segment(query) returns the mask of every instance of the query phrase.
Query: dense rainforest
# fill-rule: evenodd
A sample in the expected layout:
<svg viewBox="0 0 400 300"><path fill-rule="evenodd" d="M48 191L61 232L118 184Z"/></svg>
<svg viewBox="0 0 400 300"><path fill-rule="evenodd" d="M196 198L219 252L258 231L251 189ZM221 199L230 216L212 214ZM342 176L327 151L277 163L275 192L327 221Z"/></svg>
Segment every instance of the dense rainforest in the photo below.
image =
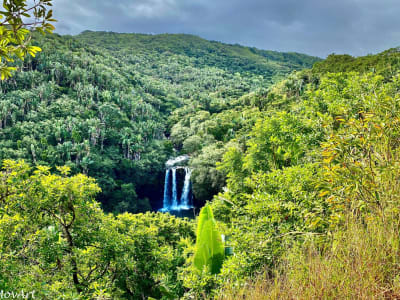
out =
<svg viewBox="0 0 400 300"><path fill-rule="evenodd" d="M22 71L8 81L0 83L2 93L0 115L0 159L24 159L35 164L50 166L69 165L74 173L83 173L95 178L102 189L98 197L107 211L120 212L143 212L159 208L162 197L162 180L165 160L179 152L185 152L197 157L205 154L201 150L204 146L213 145L230 140L244 123L236 113L237 122L231 122L232 111L240 104L233 101L248 93L265 89L273 82L294 70L309 67L319 59L300 54L266 51L208 41L189 35L132 35L101 32L85 32L76 37L61 36L37 37L34 42L43 48L43 53L35 57L30 57L18 66ZM223 180L218 177L212 190L207 189L203 172L212 172L206 169L195 176L196 198L202 203L222 188ZM202 159L205 163L213 165L213 161Z"/></svg>
<svg viewBox="0 0 400 300"><path fill-rule="evenodd" d="M208 41L189 35L145 35L87 31L77 36L36 37L33 42L43 48L43 53L16 64L18 70L13 77L1 82L0 117L0 158L3 162L0 177L0 290L34 291L40 299L304 299L396 298L400 296L399 271L400 244L399 205L400 55L397 48L379 54L356 58L346 55L331 55L325 60L295 53L279 53ZM193 171L193 192L198 203L208 202L198 217L192 220L152 211L160 208L165 160L181 154L190 155L189 166Z"/></svg>

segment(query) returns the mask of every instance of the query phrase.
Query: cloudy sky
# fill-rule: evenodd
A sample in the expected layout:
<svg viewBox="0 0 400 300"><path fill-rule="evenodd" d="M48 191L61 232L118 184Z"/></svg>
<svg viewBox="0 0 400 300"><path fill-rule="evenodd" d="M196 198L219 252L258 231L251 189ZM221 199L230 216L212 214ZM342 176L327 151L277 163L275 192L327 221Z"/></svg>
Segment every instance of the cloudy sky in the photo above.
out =
<svg viewBox="0 0 400 300"><path fill-rule="evenodd" d="M258 47L257 48L281 51L295 51L323 57L331 53L348 53L356 56L374 53L393 47L400 46L400 0L54 0L54 13L59 22L55 25L59 34L77 34L85 30L99 30L121 32L152 33L191 33L207 39Z"/></svg>

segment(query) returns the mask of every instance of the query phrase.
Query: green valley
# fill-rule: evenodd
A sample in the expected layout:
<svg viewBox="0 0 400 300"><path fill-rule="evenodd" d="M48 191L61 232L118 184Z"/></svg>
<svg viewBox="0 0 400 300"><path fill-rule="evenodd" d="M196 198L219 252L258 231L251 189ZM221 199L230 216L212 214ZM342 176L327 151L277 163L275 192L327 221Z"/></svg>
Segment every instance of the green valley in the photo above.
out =
<svg viewBox="0 0 400 300"><path fill-rule="evenodd" d="M0 30L0 298L75 299L185 299L252 300L277 299L400 299L400 177L400 48L360 57L331 54L324 59L294 52L278 52L207 40L190 34L146 34L85 31L77 35L53 34L51 0L36 0L30 9L24 0L4 1ZM154 12L144 5L140 9L149 19Z"/></svg>
<svg viewBox="0 0 400 300"><path fill-rule="evenodd" d="M0 146L0 159L24 159L35 164L52 166L69 165L75 173L81 172L97 179L102 189L99 199L107 211L122 212L144 212L158 207L162 198L162 178L165 160L181 151L184 141L186 146L183 151L198 156L202 147L228 140L243 125L238 123L232 127L226 118L235 107L240 106L237 99L246 94L266 89L275 80L294 70L309 66L318 59L304 55L269 52L241 47L207 41L193 36L177 35L154 36L85 32L76 37L49 36L44 38L38 36L35 42L43 48L43 53L17 66L25 72L17 72L15 77L1 84L2 96ZM189 122L191 113L201 120L191 120L205 126L202 133L178 125ZM211 194L205 194L200 189L197 198L202 202L210 198ZM264 68L251 73L250 64L259 65ZM220 191L220 183L213 191ZM188 52L189 46L197 51ZM204 183L198 179L199 188Z"/></svg>

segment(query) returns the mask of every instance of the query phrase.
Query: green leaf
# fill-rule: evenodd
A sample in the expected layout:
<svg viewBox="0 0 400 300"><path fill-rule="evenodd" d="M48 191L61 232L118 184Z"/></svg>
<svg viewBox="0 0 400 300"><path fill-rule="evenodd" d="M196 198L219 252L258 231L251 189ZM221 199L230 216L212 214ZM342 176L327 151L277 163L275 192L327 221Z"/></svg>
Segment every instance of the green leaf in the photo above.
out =
<svg viewBox="0 0 400 300"><path fill-rule="evenodd" d="M217 274L220 270L223 262L224 256L224 246L221 237L221 235L216 228L216 225L211 207L207 205L202 208L199 217L199 221L197 229L197 233L196 248L194 258L194 265L197 269L202 270L206 266L208 267L212 274Z"/></svg>

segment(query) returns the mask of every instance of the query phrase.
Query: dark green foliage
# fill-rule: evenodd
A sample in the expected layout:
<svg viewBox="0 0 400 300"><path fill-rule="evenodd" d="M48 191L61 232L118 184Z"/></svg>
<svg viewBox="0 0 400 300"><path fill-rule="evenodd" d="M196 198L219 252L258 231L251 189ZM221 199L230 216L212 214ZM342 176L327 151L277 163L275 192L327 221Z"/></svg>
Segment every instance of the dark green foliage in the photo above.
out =
<svg viewBox="0 0 400 300"><path fill-rule="evenodd" d="M223 143L219 142L204 147L202 151L198 156L193 158L190 163L190 167L193 168L192 178L193 182L193 191L199 199L210 199L219 192L220 192L225 184L225 174L222 172L216 169L217 162L221 161L224 151Z"/></svg>
<svg viewBox="0 0 400 300"><path fill-rule="evenodd" d="M184 56L191 58L196 67L200 67L209 66L219 68L231 72L236 72L262 75L271 79L277 76L279 77L283 76L294 69L300 69L308 67L321 59L297 53L286 53L262 50L241 46L237 44L233 45L220 43L215 41L209 41L193 35L179 34L163 34L157 35L135 34L122 34L110 32L99 32L85 31L78 36L78 39L84 41L89 44L99 47L104 47L112 51L129 51L142 53L157 52L161 54L166 53Z"/></svg>
<svg viewBox="0 0 400 300"><path fill-rule="evenodd" d="M152 36L86 32L76 37L54 35L46 38L35 36L35 43L43 47L43 53L16 65L24 71L16 73L15 77L0 84L0 159L22 159L46 166L69 165L74 173L80 172L96 178L103 191L98 197L107 211L122 212L143 212L157 207L162 197L162 176L165 160L174 155L172 146L193 156L202 155L202 148L211 144L216 140L225 141L231 139L242 125L240 111L236 111L236 121L232 122L230 110L233 100L249 92L270 84L271 79L266 73L271 72L282 75L304 66L310 66L315 59L304 55L272 53L270 58L266 59L267 53L255 54L247 48L206 41L193 36L171 35ZM263 66L258 73L243 69L237 69L238 65L248 66L246 60L255 58L254 62ZM207 193L197 193L199 200L209 199L220 190L222 179ZM209 46L213 54L202 52ZM208 168L216 168L214 159ZM205 185L203 180L195 186ZM220 63L211 67L214 60ZM206 169L205 173L216 172ZM244 60L235 65L236 60Z"/></svg>

